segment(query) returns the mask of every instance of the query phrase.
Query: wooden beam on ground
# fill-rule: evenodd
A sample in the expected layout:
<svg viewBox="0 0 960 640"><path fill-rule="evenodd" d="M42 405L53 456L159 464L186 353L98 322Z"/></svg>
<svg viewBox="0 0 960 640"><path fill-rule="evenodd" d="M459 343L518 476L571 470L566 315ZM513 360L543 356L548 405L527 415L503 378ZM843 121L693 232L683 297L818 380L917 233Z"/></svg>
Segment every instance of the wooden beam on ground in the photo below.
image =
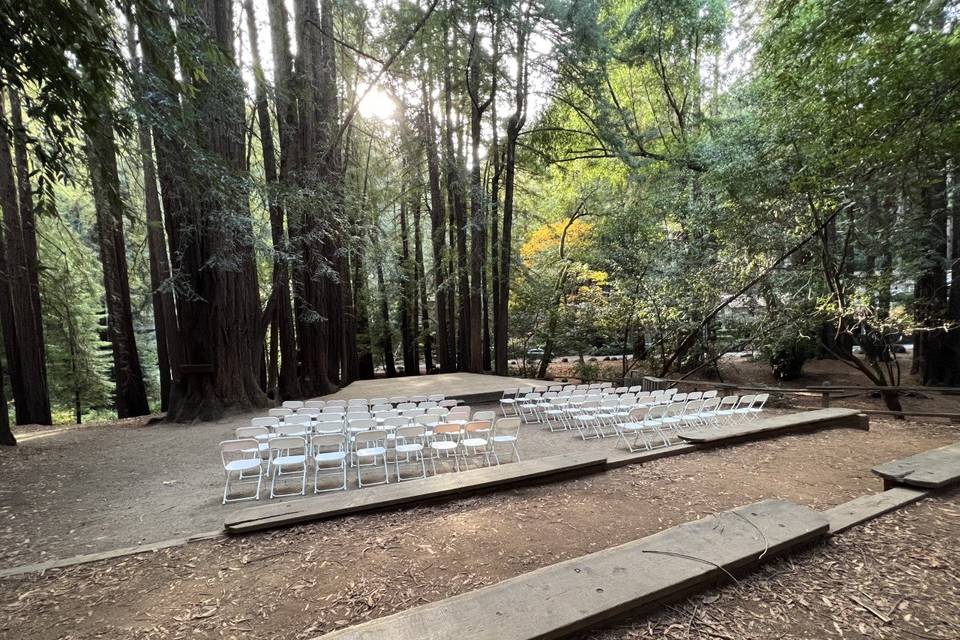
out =
<svg viewBox="0 0 960 640"><path fill-rule="evenodd" d="M606 455L586 452L559 455L455 473L444 474L423 479L346 491L317 497L252 507L237 512L226 519L224 526L228 533L236 534L306 522L316 521L342 515L432 501L516 484L603 471L606 464Z"/></svg>
<svg viewBox="0 0 960 640"><path fill-rule="evenodd" d="M322 636L326 640L521 640L560 638L637 609L641 609L721 580L730 572L750 566L825 535L829 525L822 515L806 507L779 500L769 500L683 524L639 540L536 570L499 583Z"/></svg>
<svg viewBox="0 0 960 640"><path fill-rule="evenodd" d="M621 449L617 449L607 456L607 469L612 469L633 464L640 464L658 459L677 456L689 453L699 448L695 445L687 443L679 443L666 447L662 447L646 451L631 452Z"/></svg>
<svg viewBox="0 0 960 640"><path fill-rule="evenodd" d="M825 516L830 524L830 534L836 534L917 501L928 495L928 491L903 487L896 487L880 493L861 496L824 512Z"/></svg>
<svg viewBox="0 0 960 640"><path fill-rule="evenodd" d="M705 429L701 431L681 434L681 438L689 442L700 445L709 444L713 446L747 440L760 439L777 436L788 433L806 432L826 428L848 428L869 429L869 418L857 410L840 408L828 408L757 419L748 422L722 426L718 429Z"/></svg>
<svg viewBox="0 0 960 640"><path fill-rule="evenodd" d="M950 445L930 450L902 459L878 465L871 470L883 479L885 489L899 485L904 485L932 489L938 489L960 482L960 442Z"/></svg>

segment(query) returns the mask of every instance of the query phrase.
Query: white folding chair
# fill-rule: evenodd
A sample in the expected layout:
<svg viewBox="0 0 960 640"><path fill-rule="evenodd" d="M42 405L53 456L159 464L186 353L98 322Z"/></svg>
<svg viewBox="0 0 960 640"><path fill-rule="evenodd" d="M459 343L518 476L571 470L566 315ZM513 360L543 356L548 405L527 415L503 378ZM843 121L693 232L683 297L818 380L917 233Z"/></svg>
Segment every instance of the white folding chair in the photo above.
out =
<svg viewBox="0 0 960 640"><path fill-rule="evenodd" d="M499 456L496 452L497 445L512 447L511 461L520 461L520 456L517 444L519 439L520 431L522 424L522 420L517 417L511 417L502 419L497 421L492 439L491 449L497 464L501 464Z"/></svg>
<svg viewBox="0 0 960 640"><path fill-rule="evenodd" d="M441 402L445 400L446 399L445 394L441 394L437 393L439 394L432 394L428 396L428 400L430 401L437 402Z"/></svg>
<svg viewBox="0 0 960 640"><path fill-rule="evenodd" d="M271 436L271 432L269 428L265 426L250 426L246 427L240 427L235 430L235 438L239 440L246 440L253 439L258 442L258 446L255 450L251 449L248 453L252 455L254 451L262 458L268 454L269 447L267 443Z"/></svg>
<svg viewBox="0 0 960 640"><path fill-rule="evenodd" d="M750 413L750 409L753 405L757 395L745 395L740 398L730 417L730 422L739 422L745 420Z"/></svg>
<svg viewBox="0 0 960 640"><path fill-rule="evenodd" d="M468 423L464 426L463 433L463 437L460 442L464 450L463 457L466 468L469 468L469 461L471 457L478 457L483 455L488 467L490 464L490 445L494 427L493 423L488 420L476 420Z"/></svg>
<svg viewBox="0 0 960 640"><path fill-rule="evenodd" d="M723 421L728 421L732 418L734 410L738 402L738 396L734 395L729 395L722 398L715 412L716 416L715 424L719 427Z"/></svg>
<svg viewBox="0 0 960 640"><path fill-rule="evenodd" d="M347 452L348 441L342 433L334 434L319 434L314 436L311 443L312 449L312 456L315 468L314 489L315 493L344 490L348 489L347 478ZM319 483L320 475L331 476L339 476L341 480L340 485L330 488L321 489Z"/></svg>
<svg viewBox="0 0 960 640"><path fill-rule="evenodd" d="M306 439L301 436L294 436L278 435L269 441L269 466L271 477L270 498L305 494L307 466L307 446ZM296 477L298 474L301 478L301 486L300 491L293 493L277 493L276 488L277 480L286 477ZM283 426L277 428L283 430Z"/></svg>
<svg viewBox="0 0 960 640"><path fill-rule="evenodd" d="M664 439L665 446L668 441L652 424L645 424L645 419L651 408L647 407L637 407L632 409L627 420L621 424L616 425L617 433L617 445L623 443L631 453L639 449L637 445L638 441L642 441L644 449L649 450L653 448L646 434L652 432ZM632 441L627 437L632 436Z"/></svg>
<svg viewBox="0 0 960 640"><path fill-rule="evenodd" d="M762 412L769 397L769 394L764 393L756 395L752 404L748 407L746 412L744 412L744 416L749 420L757 419Z"/></svg>
<svg viewBox="0 0 960 640"><path fill-rule="evenodd" d="M513 415L517 415L516 407L516 403L518 395L518 388L509 388L503 390L500 402L501 411L506 417L508 408Z"/></svg>
<svg viewBox="0 0 960 640"><path fill-rule="evenodd" d="M381 482L368 482L367 486L390 483L387 464L387 433L383 430L372 430L354 434L354 454L357 470L358 486L362 488L364 486L362 478L364 468L376 467L382 465L385 479ZM377 463L378 458L382 461Z"/></svg>
<svg viewBox="0 0 960 640"><path fill-rule="evenodd" d="M431 462L433 475L437 475L436 464L437 460L442 456L448 458L452 455L454 460L456 471L460 471L459 457L458 452L461 427L459 424L447 423L441 423L434 427L433 432L433 438L430 442L431 456Z"/></svg>
<svg viewBox="0 0 960 640"><path fill-rule="evenodd" d="M252 438L245 438L223 441L219 444L224 472L226 477L222 503L249 500L259 500L259 495L263 471L259 451L259 444L257 440ZM255 484L256 488L253 496L229 499L231 484Z"/></svg>
<svg viewBox="0 0 960 640"><path fill-rule="evenodd" d="M702 397L703 399L707 399L714 398L718 396L718 391L715 389L712 390L704 391Z"/></svg>
<svg viewBox="0 0 960 640"><path fill-rule="evenodd" d="M413 425L396 428L395 436L395 452L394 457L395 475L398 482L426 477L426 471L424 455L424 445L426 430L423 425ZM421 469L421 475L404 478L401 472L401 455L404 459L404 464L419 462Z"/></svg>

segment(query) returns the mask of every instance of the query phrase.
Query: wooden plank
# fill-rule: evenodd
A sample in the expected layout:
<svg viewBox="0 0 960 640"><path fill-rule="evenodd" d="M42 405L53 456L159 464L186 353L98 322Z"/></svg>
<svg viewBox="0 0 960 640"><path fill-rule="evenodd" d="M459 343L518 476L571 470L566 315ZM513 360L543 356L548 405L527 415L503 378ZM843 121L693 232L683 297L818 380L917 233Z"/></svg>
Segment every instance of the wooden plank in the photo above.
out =
<svg viewBox="0 0 960 640"><path fill-rule="evenodd" d="M827 533L828 523L822 515L806 507L779 500L769 500L690 522L633 542L535 570L497 584L324 635L324 640L525 640L563 637L626 613L712 583L725 576L723 570L730 571L763 561L792 547L817 539Z"/></svg>
<svg viewBox="0 0 960 640"><path fill-rule="evenodd" d="M685 440L696 444L726 442L747 439L754 439L789 433L836 427L868 428L868 419L857 410L840 408L829 408L758 419L749 422L717 428L710 428L680 435Z"/></svg>
<svg viewBox="0 0 960 640"><path fill-rule="evenodd" d="M612 469L633 464L639 464L659 459L681 455L692 452L698 448L695 444L681 443L665 447L658 448L647 451L639 451L632 453L623 449L618 449L607 456L606 469Z"/></svg>
<svg viewBox="0 0 960 640"><path fill-rule="evenodd" d="M218 530L199 533L188 536L94 553L47 561L40 563L10 567L0 570L0 578L5 578L17 576L29 573L43 573L49 569L62 568L144 553L154 552L167 548L184 545L191 542L214 539L223 536L223 531Z"/></svg>
<svg viewBox="0 0 960 640"><path fill-rule="evenodd" d="M427 478L342 492L281 503L250 507L235 513L224 522L227 533L242 533L275 527L320 520L342 515L434 500L532 480L602 471L606 463L606 455L587 452L577 452L455 473L449 473Z"/></svg>
<svg viewBox="0 0 960 640"><path fill-rule="evenodd" d="M930 450L902 459L875 466L872 471L884 479L885 484L896 485L903 484L925 488L942 488L960 481L960 443Z"/></svg>
<svg viewBox="0 0 960 640"><path fill-rule="evenodd" d="M926 496L930 492L904 487L897 487L880 493L861 496L824 512L824 515L830 524L830 534L836 534L919 500Z"/></svg>

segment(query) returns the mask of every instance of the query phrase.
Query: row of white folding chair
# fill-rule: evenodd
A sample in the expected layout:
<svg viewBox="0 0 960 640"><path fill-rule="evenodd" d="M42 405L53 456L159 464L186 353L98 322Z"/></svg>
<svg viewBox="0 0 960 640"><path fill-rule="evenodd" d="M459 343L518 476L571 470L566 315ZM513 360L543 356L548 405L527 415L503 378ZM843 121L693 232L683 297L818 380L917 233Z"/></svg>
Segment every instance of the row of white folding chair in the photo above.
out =
<svg viewBox="0 0 960 640"><path fill-rule="evenodd" d="M309 400L305 401L293 400L284 401L280 407L298 411L305 408L322 409L328 407L371 406L378 404L396 404L410 402L416 403L429 401L436 402L442 402L447 400L445 394L424 395L387 397L367 399L363 398L344 400Z"/></svg>

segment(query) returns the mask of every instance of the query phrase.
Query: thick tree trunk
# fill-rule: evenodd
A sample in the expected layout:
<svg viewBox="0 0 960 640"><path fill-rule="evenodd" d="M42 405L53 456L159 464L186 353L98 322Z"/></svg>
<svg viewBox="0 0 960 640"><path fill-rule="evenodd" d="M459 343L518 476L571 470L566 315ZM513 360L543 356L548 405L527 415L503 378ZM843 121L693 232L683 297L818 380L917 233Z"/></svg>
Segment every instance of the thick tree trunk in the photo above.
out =
<svg viewBox="0 0 960 640"><path fill-rule="evenodd" d="M103 275L107 314L107 327L113 355L113 374L116 386L115 402L118 418L124 418L149 414L149 408L134 330L123 222L123 204L112 128L113 118L105 103L97 113L89 114L84 125L87 138L86 151L94 198L97 222L97 235Z"/></svg>
<svg viewBox="0 0 960 640"><path fill-rule="evenodd" d="M431 237L433 260L437 331L437 344L439 365L441 372L451 372L455 370L455 359L453 355L453 342L452 327L448 321L448 296L451 295L447 281L446 256L446 212L440 182L440 172L436 138L436 128L433 116L432 103L426 80L422 83L423 108L423 134L427 155L428 178L430 193Z"/></svg>
<svg viewBox="0 0 960 640"><path fill-rule="evenodd" d="M430 373L434 368L432 346L432 338L430 327L429 310L427 300L427 292L422 243L421 218L421 205L418 198L413 214L415 273L417 285L416 293L419 297L419 308L421 316L421 333L424 351L425 372Z"/></svg>
<svg viewBox="0 0 960 640"><path fill-rule="evenodd" d="M353 280L353 306L357 317L358 355L358 374L361 379L371 379L375 377L375 369L373 357L373 346L370 332L367 277L364 265L365 254L363 241L359 240L353 258L354 275ZM360 200L360 215L366 209L372 147L372 138L367 146ZM355 236L362 239L362 222L357 222Z"/></svg>
<svg viewBox="0 0 960 640"><path fill-rule="evenodd" d="M944 264L947 251L946 225L947 215L946 184L942 176L923 189L923 212L926 229L926 245L924 249L924 264L915 284L915 315L918 327L914 335L914 358L913 367L924 384L951 384L958 371L958 366L953 360L947 333L943 326L948 314L947 282Z"/></svg>
<svg viewBox="0 0 960 640"><path fill-rule="evenodd" d="M28 257L21 216L9 138L4 92L0 91L0 204L2 208L4 229L0 234L0 286L5 290L0 297L0 313L11 376L17 424L51 424L42 336L37 330L42 319L34 317L30 265L36 263L36 256Z"/></svg>
<svg viewBox="0 0 960 640"><path fill-rule="evenodd" d="M380 341L380 346L384 362L386 377L393 377L397 375L393 351L392 328L389 313L389 305L386 292L382 260L376 259L376 274L380 313L382 325ZM378 242L375 236L372 241L375 247Z"/></svg>
<svg viewBox="0 0 960 640"><path fill-rule="evenodd" d="M16 446L17 442L15 437L11 430L9 422L9 417L7 403L5 392L4 375L2 364L0 364L0 446Z"/></svg>
<svg viewBox="0 0 960 640"><path fill-rule="evenodd" d="M477 42L478 15L474 14L471 21L468 84L471 107L470 131L471 135L470 204L470 218L471 240L470 263L468 346L467 370L473 372L481 372L484 368L482 321L485 315L483 304L483 272L485 268L486 244L486 234L484 192L481 177L480 149L483 114L490 101L481 102L479 94L480 88L480 48Z"/></svg>
<svg viewBox="0 0 960 640"><path fill-rule="evenodd" d="M288 249L284 224L285 213L279 198L280 178L278 171L266 86L260 55L256 22L252 0L246 0L243 5L246 11L250 50L253 62L256 92L255 105L259 128L270 218L271 236L274 251L273 270L273 293L276 298L271 321L277 332L276 359L271 351L270 367L277 369L276 383L279 399L289 399L299 397L300 393L297 371L296 345L288 266Z"/></svg>
<svg viewBox="0 0 960 640"><path fill-rule="evenodd" d="M128 53L132 69L141 83L135 88L135 98L138 103L137 124L138 143L143 175L151 292L160 383L160 409L164 412L168 410L172 379L171 369L180 365L179 360L173 361L177 356L176 350L171 351L168 345L169 337L176 337L176 310L173 289L169 286L170 268L163 228L163 215L157 183L157 176L153 155L151 134L145 116L141 93L143 89L140 64L138 57L133 16L127 12L127 37Z"/></svg>
<svg viewBox="0 0 960 640"><path fill-rule="evenodd" d="M416 330L417 320L413 305L416 298L415 279L412 267L407 219L407 203L405 198L400 201L400 212L399 216L400 224L401 249L399 270L401 281L399 307L403 362L405 375L419 375L419 356L417 348Z"/></svg>

